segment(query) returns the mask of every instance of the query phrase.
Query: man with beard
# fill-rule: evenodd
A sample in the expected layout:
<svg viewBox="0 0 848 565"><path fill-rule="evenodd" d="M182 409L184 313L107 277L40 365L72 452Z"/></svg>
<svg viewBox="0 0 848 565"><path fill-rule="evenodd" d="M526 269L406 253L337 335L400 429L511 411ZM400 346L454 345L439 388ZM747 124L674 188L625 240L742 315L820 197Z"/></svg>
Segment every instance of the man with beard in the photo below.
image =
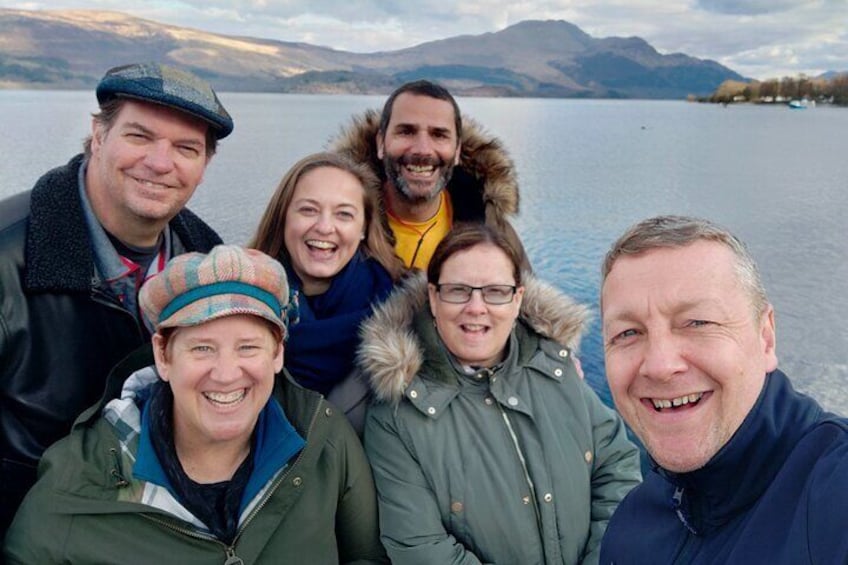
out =
<svg viewBox="0 0 848 565"><path fill-rule="evenodd" d="M382 179L384 220L393 236L396 252L408 268L426 269L435 247L456 223L465 222L487 223L502 231L522 249L523 268L530 269L518 237L507 218L518 213L519 193L513 162L499 140L487 134L471 119L462 117L455 98L443 87L425 79L400 85L388 98L380 115L376 110L369 110L357 117L335 142L333 149L347 154L357 161L368 163Z"/></svg>

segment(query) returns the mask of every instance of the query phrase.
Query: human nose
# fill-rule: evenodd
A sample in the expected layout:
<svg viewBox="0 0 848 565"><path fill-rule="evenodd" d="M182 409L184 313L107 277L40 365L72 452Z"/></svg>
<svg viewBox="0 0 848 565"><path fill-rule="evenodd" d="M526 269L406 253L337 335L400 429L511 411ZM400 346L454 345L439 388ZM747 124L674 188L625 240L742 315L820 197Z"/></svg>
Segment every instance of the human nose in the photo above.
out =
<svg viewBox="0 0 848 565"><path fill-rule="evenodd" d="M335 225L331 214L327 213L321 213L316 217L315 224L315 229L320 233L326 234L331 233L335 229Z"/></svg>
<svg viewBox="0 0 848 565"><path fill-rule="evenodd" d="M687 364L681 350L679 342L672 334L668 334L649 336L646 342L644 354L640 368L640 373L647 378L658 381L665 382L686 370Z"/></svg>
<svg viewBox="0 0 848 565"><path fill-rule="evenodd" d="M471 293L468 301L465 307L466 311L477 312L486 312L487 305L483 298L482 289L476 288L471 290Z"/></svg>
<svg viewBox="0 0 848 565"><path fill-rule="evenodd" d="M434 145L430 136L427 132L421 131L414 137L413 141L412 152L416 154L422 154L429 155L434 153Z"/></svg>
<svg viewBox="0 0 848 565"><path fill-rule="evenodd" d="M215 381L223 383L229 383L237 380L241 377L242 370L239 356L234 352L222 352L218 357L214 370L212 372L212 376Z"/></svg>
<svg viewBox="0 0 848 565"><path fill-rule="evenodd" d="M160 140L149 145L145 160L146 165L151 169L160 174L167 173L173 168L174 162L172 157L170 144L165 140Z"/></svg>

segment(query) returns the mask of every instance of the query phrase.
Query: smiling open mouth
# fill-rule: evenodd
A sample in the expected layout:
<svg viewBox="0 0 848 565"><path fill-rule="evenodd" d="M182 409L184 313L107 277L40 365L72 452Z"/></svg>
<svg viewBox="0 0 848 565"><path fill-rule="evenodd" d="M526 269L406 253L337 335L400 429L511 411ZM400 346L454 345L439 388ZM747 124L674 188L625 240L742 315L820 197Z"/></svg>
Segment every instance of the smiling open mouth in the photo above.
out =
<svg viewBox="0 0 848 565"><path fill-rule="evenodd" d="M225 406L228 406L236 404L240 402L246 397L247 389L243 388L228 393L218 392L204 392L203 394L205 398L214 404Z"/></svg>
<svg viewBox="0 0 848 565"><path fill-rule="evenodd" d="M416 174L431 174L436 168L432 165L410 165L405 165L405 169L411 173Z"/></svg>
<svg viewBox="0 0 848 565"><path fill-rule="evenodd" d="M170 188L167 184L155 182L150 180L136 177L130 177L134 180L140 184L148 188L165 189Z"/></svg>
<svg viewBox="0 0 848 565"><path fill-rule="evenodd" d="M336 244L327 241L319 240L306 240L306 245L311 248L323 251L331 251L336 249Z"/></svg>
<svg viewBox="0 0 848 565"><path fill-rule="evenodd" d="M683 408L691 408L698 404L703 397L705 393L701 392L699 393L694 393L670 399L649 399L655 411L659 412L668 411L672 411Z"/></svg>

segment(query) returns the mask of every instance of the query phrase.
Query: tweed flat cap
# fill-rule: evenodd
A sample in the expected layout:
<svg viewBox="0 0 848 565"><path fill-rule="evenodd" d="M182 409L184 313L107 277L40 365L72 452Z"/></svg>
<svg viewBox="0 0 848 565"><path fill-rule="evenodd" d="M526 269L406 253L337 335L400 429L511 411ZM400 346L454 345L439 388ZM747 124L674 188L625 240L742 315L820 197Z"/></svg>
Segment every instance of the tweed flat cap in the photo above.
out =
<svg viewBox="0 0 848 565"><path fill-rule="evenodd" d="M232 132L234 126L232 119L209 84L195 75L179 69L158 63L142 63L116 67L108 70L96 88L97 101L102 104L116 97L125 97L163 105L185 112L203 120L212 126L217 139L224 138Z"/></svg>
<svg viewBox="0 0 848 565"><path fill-rule="evenodd" d="M194 326L229 315L246 314L259 316L279 326L286 336L286 309L290 292L285 271L278 261L259 251L232 245L218 245L207 254L193 252L181 255L170 260L162 272L146 281L139 292L139 302L142 312L151 326L158 330L165 328Z"/></svg>

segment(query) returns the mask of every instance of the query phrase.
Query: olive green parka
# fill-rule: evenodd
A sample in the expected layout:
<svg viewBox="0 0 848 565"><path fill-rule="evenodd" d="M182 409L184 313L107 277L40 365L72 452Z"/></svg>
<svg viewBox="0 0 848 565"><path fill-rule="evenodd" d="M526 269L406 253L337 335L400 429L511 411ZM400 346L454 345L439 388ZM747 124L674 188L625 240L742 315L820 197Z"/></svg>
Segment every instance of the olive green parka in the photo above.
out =
<svg viewBox="0 0 848 565"><path fill-rule="evenodd" d="M102 416L106 399L80 416L70 435L52 446L41 459L38 481L24 501L7 536L4 551L8 564L93 563L255 564L268 563L280 564L381 563L387 562L378 538L376 496L371 474L359 440L341 413L328 404L319 394L302 388L283 373L278 375L273 395L300 436L306 440L306 446L279 471L248 506L232 546L224 543L194 526L186 516L180 517L144 502L145 483L133 477L132 469L139 436L125 442L126 431L117 429L124 421ZM106 397L117 398L114 386L121 386L130 370L151 361L150 350L137 352L113 371Z"/></svg>
<svg viewBox="0 0 848 565"><path fill-rule="evenodd" d="M365 325L360 360L380 402L370 408L366 419L365 444L379 494L381 538L393 563L439 565L489 563L523 565L597 563L601 537L616 506L640 480L638 450L626 437L623 421L596 396L579 375L572 357L588 312L551 287L528 276L519 319L509 340L507 357L499 368L467 372L457 365L437 334L427 303L426 283L422 277L390 298Z"/></svg>

